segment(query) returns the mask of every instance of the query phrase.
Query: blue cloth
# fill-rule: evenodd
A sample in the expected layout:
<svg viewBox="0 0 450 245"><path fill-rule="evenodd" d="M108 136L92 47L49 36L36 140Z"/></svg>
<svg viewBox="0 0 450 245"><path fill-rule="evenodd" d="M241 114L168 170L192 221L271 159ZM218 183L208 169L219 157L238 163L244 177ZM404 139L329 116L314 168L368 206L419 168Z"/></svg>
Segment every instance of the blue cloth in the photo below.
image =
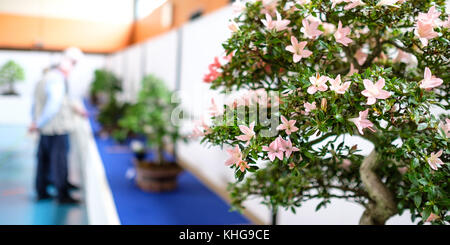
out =
<svg viewBox="0 0 450 245"><path fill-rule="evenodd" d="M36 123L37 127L41 128L53 118L57 114L60 109L63 102L64 96L66 92L66 87L64 75L60 71L56 70L52 70L49 75L48 75L43 79L47 79L46 84L46 91L47 99L44 107L42 111L41 115L32 115L32 117L38 116L38 119ZM33 108L35 104L33 101Z"/></svg>
<svg viewBox="0 0 450 245"><path fill-rule="evenodd" d="M133 168L132 159L134 154L129 150L122 150L126 146L118 147L112 138L104 139L96 137L97 146L102 160L121 224L128 225L218 225L241 224L250 224L249 220L237 212L230 212L230 206L223 200L199 181L196 177L187 171L183 171L178 178L178 188L174 191L163 193L148 193L141 190L136 186L134 179L126 178L126 172ZM86 102L86 107L89 112L90 120L94 133L102 128L94 118L97 111L93 106ZM122 149L115 152L114 149ZM152 154L147 155L151 158Z"/></svg>

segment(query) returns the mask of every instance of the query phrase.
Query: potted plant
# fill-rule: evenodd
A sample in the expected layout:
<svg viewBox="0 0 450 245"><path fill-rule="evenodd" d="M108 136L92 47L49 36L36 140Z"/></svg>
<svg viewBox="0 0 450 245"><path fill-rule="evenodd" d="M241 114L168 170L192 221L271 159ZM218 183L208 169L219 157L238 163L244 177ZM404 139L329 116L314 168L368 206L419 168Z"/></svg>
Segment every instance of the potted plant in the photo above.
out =
<svg viewBox="0 0 450 245"><path fill-rule="evenodd" d="M15 91L15 89L14 84L25 79L25 76L23 68L18 64L11 60L7 62L0 68L0 85L5 84L9 85L8 86L8 90L3 93L3 95L11 95L15 96L19 94Z"/></svg>
<svg viewBox="0 0 450 245"><path fill-rule="evenodd" d="M126 102L121 102L116 99L116 97L111 95L108 100L106 104L100 107L99 112L97 116L97 119L102 126L102 128L99 133L106 136L110 135L114 136L119 129L119 121L124 115L126 111L130 104ZM119 138L114 138L123 144L125 138Z"/></svg>
<svg viewBox="0 0 450 245"><path fill-rule="evenodd" d="M94 73L94 77L93 81L90 86L90 92L89 90L91 102L95 105L101 105L107 103L109 98L111 94L114 94L122 91L121 81L111 72L107 70L103 69L97 69Z"/></svg>
<svg viewBox="0 0 450 245"><path fill-rule="evenodd" d="M314 0L302 1L281 0L277 1L248 1L244 4L237 2L239 12L230 24L233 34L223 45L227 55L227 62L216 60L205 79L213 89L224 91L240 91L247 89L248 93L240 100L224 105L224 113L215 113L211 124L202 140L215 145L228 145L230 157L225 163L234 170L237 181L230 186L234 208L244 208L243 202L253 196L263 197L263 203L272 209L275 218L278 208L290 209L294 212L305 200L320 199L317 210L327 205L333 197L359 203L365 210L360 219L359 224L384 224L391 217L409 210L413 221L419 218L419 223L448 224L450 203L449 182L450 173L449 158L450 121L446 113L439 115L433 114L432 105L449 111L450 60L450 20L445 11L445 1L426 1L422 0L394 1L375 0L329 1ZM354 137L362 138L367 144L364 148L354 143ZM265 91L274 93L278 96L263 96ZM365 155L360 150L370 150Z"/></svg>
<svg viewBox="0 0 450 245"><path fill-rule="evenodd" d="M136 182L139 187L146 191L167 191L175 189L177 185L177 176L182 170L175 160L177 158L168 156L167 152L174 154L173 150L169 149L181 138L178 128L171 120L172 113L178 104L171 102L172 92L168 90L163 81L152 75L147 75L142 82L142 87L136 104L129 107L124 116L119 122L123 136L133 131L136 135L144 135L148 146L152 149L151 160L135 158L134 161L136 168Z"/></svg>

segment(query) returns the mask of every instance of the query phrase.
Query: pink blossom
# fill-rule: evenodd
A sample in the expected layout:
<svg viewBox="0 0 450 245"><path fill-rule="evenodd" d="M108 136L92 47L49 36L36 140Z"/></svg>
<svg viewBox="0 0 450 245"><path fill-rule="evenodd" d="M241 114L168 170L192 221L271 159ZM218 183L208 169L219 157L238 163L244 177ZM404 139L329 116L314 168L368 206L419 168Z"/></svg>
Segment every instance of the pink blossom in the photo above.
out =
<svg viewBox="0 0 450 245"><path fill-rule="evenodd" d="M269 31L273 29L276 31L281 31L287 29L287 26L290 22L290 20L283 20L281 16L278 12L276 12L277 18L277 19L275 22L270 15L271 14L266 13L266 19L261 21L263 22L263 23Z"/></svg>
<svg viewBox="0 0 450 245"><path fill-rule="evenodd" d="M283 148L280 141L280 139L279 137L273 141L269 146L263 146L262 149L263 151L267 151L268 153L269 160L273 162L275 158L276 157L281 160L283 160L284 152L283 153Z"/></svg>
<svg viewBox="0 0 450 245"><path fill-rule="evenodd" d="M211 98L211 106L207 109L210 111L210 115L214 117L217 116L221 115L223 112L223 110L219 108L215 102L214 98Z"/></svg>
<svg viewBox="0 0 450 245"><path fill-rule="evenodd" d="M430 213L429 217L426 219L426 222L431 222L440 218L439 216L433 213Z"/></svg>
<svg viewBox="0 0 450 245"><path fill-rule="evenodd" d="M249 169L250 168L247 163L247 162L242 160L237 163L237 164L241 172L245 172L245 169Z"/></svg>
<svg viewBox="0 0 450 245"><path fill-rule="evenodd" d="M425 24L431 24L433 28L434 27L440 26L442 23L439 17L441 13L440 12L436 10L435 6L432 6L427 13L419 13L418 18L418 22L422 22Z"/></svg>
<svg viewBox="0 0 450 245"><path fill-rule="evenodd" d="M363 51L362 48L360 49L356 52L354 56L360 66L363 65L366 60L368 56L368 54Z"/></svg>
<svg viewBox="0 0 450 245"><path fill-rule="evenodd" d="M431 153L430 157L427 160L428 164L430 165L431 169L436 170L438 170L439 167L442 167L440 166L445 164L442 161L439 157L442 155L443 151L444 150L441 150L436 153Z"/></svg>
<svg viewBox="0 0 450 245"><path fill-rule="evenodd" d="M204 76L204 82L209 83L217 79L220 75L220 73L216 70L222 67L219 61L218 57L215 57L214 60L214 62L208 66L209 73Z"/></svg>
<svg viewBox="0 0 450 245"><path fill-rule="evenodd" d="M425 70L424 75L424 79L420 81L420 88L422 88L426 90L430 90L433 88L440 86L443 82L443 80L433 75L428 67L426 67Z"/></svg>
<svg viewBox="0 0 450 245"><path fill-rule="evenodd" d="M347 0L344 2L351 2L343 8L346 10L349 10L355 8L355 7L365 5L365 3L360 0Z"/></svg>
<svg viewBox="0 0 450 245"><path fill-rule="evenodd" d="M296 3L300 5L303 5L311 3L310 2L310 0L296 0Z"/></svg>
<svg viewBox="0 0 450 245"><path fill-rule="evenodd" d="M310 103L306 102L304 103L305 109L305 115L307 115L313 110L317 109L316 104L316 102Z"/></svg>
<svg viewBox="0 0 450 245"><path fill-rule="evenodd" d="M416 24L415 34L419 39L421 42L423 46L427 46L429 40L434 38L438 36L438 33L434 31L434 28L433 23L428 22L424 22L419 20Z"/></svg>
<svg viewBox="0 0 450 245"><path fill-rule="evenodd" d="M321 35L324 32L317 30L319 23L320 22L314 21L309 22L307 19L303 19L302 23L304 28L303 32L307 38L314 39Z"/></svg>
<svg viewBox="0 0 450 245"><path fill-rule="evenodd" d="M351 33L349 32L351 31L349 27L344 27L343 29L341 21L339 21L338 26L338 28L334 35L336 42L343 44L345 46L346 46L353 41L349 38L346 36Z"/></svg>
<svg viewBox="0 0 450 245"><path fill-rule="evenodd" d="M239 146L236 145L235 147L231 149L227 149L227 151L230 155L230 158L226 160L225 165L228 166L235 164L238 165L239 162L242 161L242 157L243 157L242 153L239 147Z"/></svg>
<svg viewBox="0 0 450 245"><path fill-rule="evenodd" d="M327 35L334 33L336 29L336 26L333 24L324 22L323 24L322 22L322 25L324 29L324 34Z"/></svg>
<svg viewBox="0 0 450 245"><path fill-rule="evenodd" d="M358 70L354 68L354 67L353 63L350 63L350 69L347 75L345 76L351 76L356 73L358 73Z"/></svg>
<svg viewBox="0 0 450 245"><path fill-rule="evenodd" d="M405 166L406 167L398 167L397 170L398 170L400 174L404 175L408 170L409 168Z"/></svg>
<svg viewBox="0 0 450 245"><path fill-rule="evenodd" d="M351 83L350 81L346 82L342 84L340 75L339 75L333 80L334 79L329 79L330 85L330 90L334 91L339 94L344 94L347 90L349 87Z"/></svg>
<svg viewBox="0 0 450 245"><path fill-rule="evenodd" d="M250 127L244 126L246 125L241 125L239 126L240 130L243 134L244 135L236 136L236 139L243 141L246 141L246 146L249 144L251 139L255 136L255 132L252 130L254 130L255 122L251 122L253 123L250 123Z"/></svg>
<svg viewBox="0 0 450 245"><path fill-rule="evenodd" d="M309 94L313 94L317 92L318 91L325 91L329 88L328 87L326 84L327 80L328 82L329 77L325 76L320 76L317 72L316 76L313 76L309 78L311 85L312 86L308 87L307 91Z"/></svg>
<svg viewBox="0 0 450 245"><path fill-rule="evenodd" d="M240 1L241 0L237 0L232 4L233 12L237 14L238 14L245 10L246 8L245 4Z"/></svg>
<svg viewBox="0 0 450 245"><path fill-rule="evenodd" d="M288 164L289 169L291 170L295 168L295 163L291 162Z"/></svg>
<svg viewBox="0 0 450 245"><path fill-rule="evenodd" d="M401 50L398 50L398 54L397 55L394 59L393 62L403 62L408 64L409 63L412 61L412 55Z"/></svg>
<svg viewBox="0 0 450 245"><path fill-rule="evenodd" d="M291 156L292 152L296 152L300 150L296 147L293 147L292 143L290 139L286 140L284 140L281 138L280 137L280 141L282 149L285 153L286 158L289 158Z"/></svg>
<svg viewBox="0 0 450 245"><path fill-rule="evenodd" d="M340 167L347 171L350 171L350 167L352 164L352 162L348 159L344 159L339 167Z"/></svg>
<svg viewBox="0 0 450 245"><path fill-rule="evenodd" d="M364 96L368 97L367 104L369 105L373 105L376 101L378 99L386 99L390 97L390 93L387 91L382 89L384 88L385 82L384 78L380 78L374 85L372 81L365 79L363 81L365 88L366 89L361 92Z"/></svg>
<svg viewBox="0 0 450 245"><path fill-rule="evenodd" d="M288 120L283 116L281 116L281 118L282 124L277 127L276 129L279 130L285 130L286 134L290 135L293 131L294 132L298 131L298 128L295 126L296 120Z"/></svg>
<svg viewBox="0 0 450 245"><path fill-rule="evenodd" d="M375 131L372 127L375 125L367 119L368 115L368 111L369 109L364 110L366 111L360 111L359 113L359 117L357 118L352 118L348 120L353 121L358 129L358 130L361 135L364 135L363 130L365 128L367 128L373 132L375 132Z"/></svg>
<svg viewBox="0 0 450 245"><path fill-rule="evenodd" d="M448 137L450 137L450 119L448 118L447 117L445 121L447 122L445 124L441 122L440 125L441 129L443 130L445 135Z"/></svg>
<svg viewBox="0 0 450 245"><path fill-rule="evenodd" d="M450 16L449 16L446 21L442 23L442 26L445 28L450 28Z"/></svg>
<svg viewBox="0 0 450 245"><path fill-rule="evenodd" d="M239 26L233 21L230 21L229 25L228 26L229 30L233 32L237 32L239 30Z"/></svg>
<svg viewBox="0 0 450 245"><path fill-rule="evenodd" d="M302 58L306 58L310 56L312 53L311 51L307 50L304 49L307 43L306 41L298 42L298 40L293 36L291 36L291 43L292 45L287 46L286 49L288 51L292 53L293 53L293 59L294 63L295 63L299 62Z"/></svg>
<svg viewBox="0 0 450 245"><path fill-rule="evenodd" d="M398 3L403 3L403 1L401 0L380 0L377 4L377 6L391 6L398 7L395 5L398 1Z"/></svg>
<svg viewBox="0 0 450 245"><path fill-rule="evenodd" d="M278 0L262 0L263 10L261 12L264 14L269 14L271 15L275 13L276 12L276 8L278 4ZM260 0L256 0L258 1Z"/></svg>

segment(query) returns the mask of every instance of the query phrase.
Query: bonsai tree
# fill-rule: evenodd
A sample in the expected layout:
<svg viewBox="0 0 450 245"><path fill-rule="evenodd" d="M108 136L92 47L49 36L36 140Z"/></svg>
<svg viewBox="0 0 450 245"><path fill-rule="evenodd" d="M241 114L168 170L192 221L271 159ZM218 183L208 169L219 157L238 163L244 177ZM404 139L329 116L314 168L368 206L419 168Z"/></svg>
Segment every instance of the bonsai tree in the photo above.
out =
<svg viewBox="0 0 450 245"><path fill-rule="evenodd" d="M172 145L180 138L178 125L173 124L171 119L172 113L178 104L171 102L173 93L167 88L162 80L152 75L147 75L142 81L142 87L138 97L137 103L129 107L126 111L124 116L120 119L119 123L121 130L117 131L116 137L123 138L131 132L138 135L145 135L148 146L155 150L154 164L165 164L164 156L165 146Z"/></svg>
<svg viewBox="0 0 450 245"><path fill-rule="evenodd" d="M17 92L15 91L14 84L17 82L22 81L26 78L25 77L24 71L22 67L14 61L11 60L7 62L0 68L0 85L5 84L9 85L8 86L8 90L3 94L6 95L17 95Z"/></svg>
<svg viewBox="0 0 450 245"><path fill-rule="evenodd" d="M450 21L444 10L445 1L403 0L318 0L276 1L264 0L233 4L237 15L232 19L229 26L234 34L223 44L227 57L226 62L216 59L205 78L212 88L226 93L248 91L243 97L222 106L212 105L212 125L202 127L203 142L226 147L231 157L224 163L234 170L237 181L229 187L235 208L243 208L243 202L250 197L259 196L275 213L278 207L294 210L306 200L320 199L317 210L329 203L331 198L340 198L360 204L365 208L359 224L384 224L390 217L410 210L412 222L419 218L419 224L429 221L435 224L449 223L450 189L449 149L450 122L448 115L435 113L437 108L448 113L450 77ZM361 147L348 140L350 136L357 136L374 145L369 155L361 155Z"/></svg>
<svg viewBox="0 0 450 245"><path fill-rule="evenodd" d="M119 126L118 124L119 120L123 117L127 109L130 105L129 103L123 102L118 101L115 96L109 96L109 99L107 103L101 107L98 114L97 119L102 126L104 132L110 133L114 135L114 133L118 130Z"/></svg>
<svg viewBox="0 0 450 245"><path fill-rule="evenodd" d="M117 92L121 92L122 90L121 81L111 72L104 69L97 69L94 73L94 79L90 87L90 93L91 99L96 105L99 101L98 102L100 94L106 95L109 99L109 95L113 95Z"/></svg>

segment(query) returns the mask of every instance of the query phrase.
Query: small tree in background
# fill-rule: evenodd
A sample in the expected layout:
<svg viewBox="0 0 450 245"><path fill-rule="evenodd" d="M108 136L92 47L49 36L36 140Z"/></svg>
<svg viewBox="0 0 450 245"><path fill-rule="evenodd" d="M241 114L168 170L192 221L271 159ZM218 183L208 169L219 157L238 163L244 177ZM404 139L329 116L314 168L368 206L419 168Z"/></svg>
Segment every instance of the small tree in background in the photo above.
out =
<svg viewBox="0 0 450 245"><path fill-rule="evenodd" d="M97 69L94 73L94 78L92 83L90 87L90 94L91 100L94 104L98 104L107 100L112 96L114 96L116 92L122 92L121 80L116 77L112 72L102 69Z"/></svg>
<svg viewBox="0 0 450 245"><path fill-rule="evenodd" d="M216 106L211 127L202 127L203 141L216 145L227 145L230 157L225 164L234 169L237 180L230 188L235 208L243 208L242 202L253 196L263 197L265 204L275 211L279 206L294 211L306 200L321 199L317 209L325 206L333 198L340 198L358 203L365 208L359 224L384 224L391 217L409 210L413 221L420 217L419 224L429 221L435 224L449 223L450 189L449 148L450 122L448 118L450 75L450 22L445 10L445 1L403 0L296 0L264 0L233 4L237 15L229 24L233 34L223 45L230 61L224 64L217 61L210 66L205 81L211 83L211 88L224 92L249 90L244 97L222 107ZM375 147L367 157L360 154L361 147L345 139L354 134L371 143ZM276 129L275 135L267 136L261 132L267 131L270 117L283 122ZM279 98L264 96L261 91L277 91ZM268 117L253 116L252 111L268 111ZM432 107L446 111L439 116L432 113ZM279 111L272 109L278 103ZM249 171L254 173L244 178Z"/></svg>
<svg viewBox="0 0 450 245"><path fill-rule="evenodd" d="M8 86L8 90L2 94L6 95L18 95L18 94L15 90L14 84L25 79L25 73L22 67L14 61L11 60L7 62L0 68L0 85L7 84Z"/></svg>

